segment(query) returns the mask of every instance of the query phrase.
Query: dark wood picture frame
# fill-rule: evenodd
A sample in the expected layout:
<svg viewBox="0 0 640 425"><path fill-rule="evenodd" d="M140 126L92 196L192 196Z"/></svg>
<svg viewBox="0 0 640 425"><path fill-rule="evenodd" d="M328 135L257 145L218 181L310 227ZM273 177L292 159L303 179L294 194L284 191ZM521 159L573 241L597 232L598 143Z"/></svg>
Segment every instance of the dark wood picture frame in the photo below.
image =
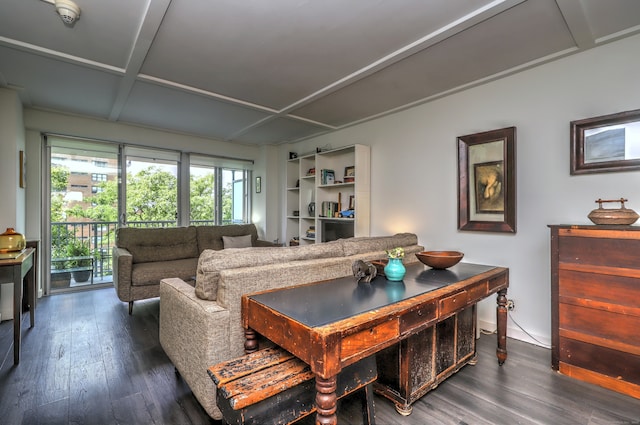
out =
<svg viewBox="0 0 640 425"><path fill-rule="evenodd" d="M458 137L458 229L468 231L478 231L516 233L516 127L508 127L500 129Z"/></svg>
<svg viewBox="0 0 640 425"><path fill-rule="evenodd" d="M640 154L635 159L632 151L627 144L634 144L636 152L640 152L640 137L633 137L632 134L640 135L640 109L612 114L570 122L571 157L570 162L570 171L571 175L594 173L629 171L640 169ZM628 154L631 158L625 159Z"/></svg>
<svg viewBox="0 0 640 425"><path fill-rule="evenodd" d="M19 154L19 187L21 188L25 188L26 186L26 156L24 151L20 149Z"/></svg>

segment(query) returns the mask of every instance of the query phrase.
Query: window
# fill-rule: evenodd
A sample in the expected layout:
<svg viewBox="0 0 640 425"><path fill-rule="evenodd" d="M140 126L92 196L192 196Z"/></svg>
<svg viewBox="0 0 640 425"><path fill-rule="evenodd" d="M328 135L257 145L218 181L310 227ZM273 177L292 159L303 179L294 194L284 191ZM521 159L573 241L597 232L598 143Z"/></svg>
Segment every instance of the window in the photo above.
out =
<svg viewBox="0 0 640 425"><path fill-rule="evenodd" d="M124 168L123 172L126 177L124 181L124 214L127 226L148 227L176 227L179 223L179 176L180 156L176 151L155 150L133 147L125 147Z"/></svg>
<svg viewBox="0 0 640 425"><path fill-rule="evenodd" d="M249 186L252 162L225 159L200 155L191 155L189 173L190 182L189 215L189 225L230 224L249 223L250 209Z"/></svg>
<svg viewBox="0 0 640 425"><path fill-rule="evenodd" d="M56 265L55 259L61 258L70 239L90 241L90 248L95 255L94 283L103 284L111 281L112 266L109 252L113 248L117 226L158 227L246 223L250 221L251 200L250 191L252 161L233 159L162 149L154 149L52 135L46 135L48 185L50 194L45 210L49 210L46 240L52 254L46 258L46 268ZM50 279L47 286L51 288Z"/></svg>

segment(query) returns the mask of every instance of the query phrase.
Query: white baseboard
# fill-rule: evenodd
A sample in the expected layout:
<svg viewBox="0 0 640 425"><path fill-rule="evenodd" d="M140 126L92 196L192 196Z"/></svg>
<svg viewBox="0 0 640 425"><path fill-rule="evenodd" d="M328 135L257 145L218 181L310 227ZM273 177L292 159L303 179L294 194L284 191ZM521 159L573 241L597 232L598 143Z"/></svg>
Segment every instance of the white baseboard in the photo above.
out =
<svg viewBox="0 0 640 425"><path fill-rule="evenodd" d="M550 348L551 344L549 336L537 335L530 333L528 334L510 322L507 325L507 337L540 346L546 348ZM478 318L478 326L479 332L485 331L491 333L496 332L497 326L495 322L484 321Z"/></svg>

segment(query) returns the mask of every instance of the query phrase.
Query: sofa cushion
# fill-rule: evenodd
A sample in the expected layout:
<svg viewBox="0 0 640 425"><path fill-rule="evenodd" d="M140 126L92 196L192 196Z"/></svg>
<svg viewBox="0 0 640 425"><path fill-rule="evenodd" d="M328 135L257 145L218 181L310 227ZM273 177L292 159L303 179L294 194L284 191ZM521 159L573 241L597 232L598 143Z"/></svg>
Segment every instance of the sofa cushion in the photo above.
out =
<svg viewBox="0 0 640 425"><path fill-rule="evenodd" d="M349 256L363 253L388 250L398 247L404 247L418 244L417 234L409 233L400 233L392 236L366 237L362 237L343 239L338 240L342 243L345 256Z"/></svg>
<svg viewBox="0 0 640 425"><path fill-rule="evenodd" d="M190 227L164 228L137 228L129 227L119 228L117 231L116 243L118 247L127 249L132 255L132 263L158 262L190 258L197 258L199 253L197 244L196 231L195 227Z"/></svg>
<svg viewBox="0 0 640 425"><path fill-rule="evenodd" d="M197 243L198 252L201 253L206 249L215 250L220 250L224 249L223 236L238 236L251 235L251 246L255 246L258 238L256 226L253 224L237 224L235 225L207 226L200 226L196 227Z"/></svg>
<svg viewBox="0 0 640 425"><path fill-rule="evenodd" d="M242 236L222 236L223 241L224 249L235 248L246 248L252 246L251 235L246 235Z"/></svg>
<svg viewBox="0 0 640 425"><path fill-rule="evenodd" d="M220 270L264 265L322 258L339 257L343 256L342 245L337 241L326 243L289 247L235 248L220 250L206 250L202 252L198 261L196 280L196 294L200 299L216 300Z"/></svg>
<svg viewBox="0 0 640 425"><path fill-rule="evenodd" d="M194 280L194 270L196 270L198 259L196 256L195 258L190 258L177 260L173 260L161 262L151 262L134 264L132 268L132 286L158 285L161 279L168 278L179 278L187 282Z"/></svg>

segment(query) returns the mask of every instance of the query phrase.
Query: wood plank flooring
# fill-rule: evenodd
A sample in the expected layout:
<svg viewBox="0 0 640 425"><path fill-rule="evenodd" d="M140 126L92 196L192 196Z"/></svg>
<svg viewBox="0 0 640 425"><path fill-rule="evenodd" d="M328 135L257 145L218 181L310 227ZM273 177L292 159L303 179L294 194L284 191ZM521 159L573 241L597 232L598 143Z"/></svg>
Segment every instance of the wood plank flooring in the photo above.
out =
<svg viewBox="0 0 640 425"><path fill-rule="evenodd" d="M182 380L174 374L174 369L158 343L159 299L135 303L133 317L127 314L127 304L119 301L112 287L77 293L55 295L39 300L36 312L36 327L28 330L28 320L24 321L21 364L14 368L12 347L13 321L0 323L0 424L14 425L57 424L145 424L181 425L216 424L205 413ZM400 416L388 400L375 396L377 425L472 425L496 424L591 425L640 424L640 400L562 376L550 370L550 350L510 339L508 343L509 356L504 366L498 367L495 355L495 335L482 335L478 342L479 362L474 366L465 366L461 371L414 404L414 411L409 417ZM359 424L361 419L359 401L347 398L339 406L339 424ZM311 424L314 418L306 418L302 423Z"/></svg>

